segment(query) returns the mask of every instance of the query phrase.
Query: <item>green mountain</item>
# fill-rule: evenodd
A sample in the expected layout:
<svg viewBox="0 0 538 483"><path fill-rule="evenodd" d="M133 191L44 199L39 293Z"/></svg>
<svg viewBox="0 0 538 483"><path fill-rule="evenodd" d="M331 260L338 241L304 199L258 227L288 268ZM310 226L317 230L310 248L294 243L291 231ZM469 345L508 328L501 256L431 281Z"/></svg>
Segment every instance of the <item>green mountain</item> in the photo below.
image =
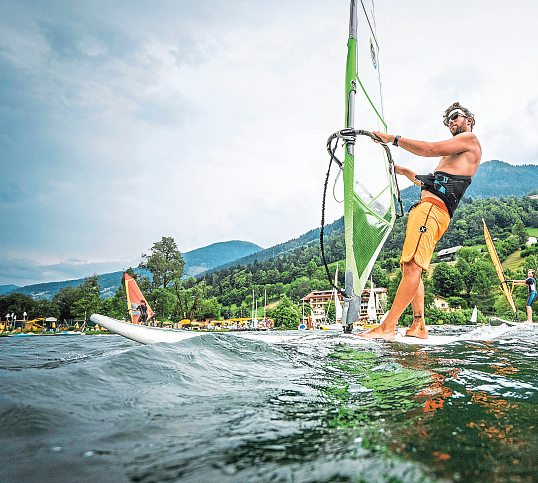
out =
<svg viewBox="0 0 538 483"><path fill-rule="evenodd" d="M250 265L258 262L262 262L271 259L300 247L319 244L320 236L320 228L315 228L294 239L288 241L235 260L225 264L223 264L199 274L198 277L202 277L211 273L225 269L233 266L242 265ZM326 237L343 230L343 217L334 222L325 226L324 233Z"/></svg>
<svg viewBox="0 0 538 483"><path fill-rule="evenodd" d="M221 314L226 317L239 316L251 308L253 292L259 303L263 303L265 292L270 302L278 301L283 294L296 303L312 290L325 290L331 287L322 262L317 237L298 247L285 251L279 255L263 261L257 260L253 263L226 267L208 274L201 278L209 288L207 296L216 298L222 309ZM484 244L482 218L486 220L491 233L497 240L496 247L501 260L518 250L521 257L538 256L538 248L521 249L530 227L538 227L538 201L529 197L512 197L501 198L465 199L457 210L448 233L443 238L436 250L458 245L477 247ZM395 293L393 273L398 268L407 217L397 219L394 228L382 250L372 273L373 282L377 286L387 287L391 294ZM330 269L331 282L335 272L335 261L340 263L339 286L343 284L345 249L341 225L333 224L336 229L325 238L325 251L327 262L333 265ZM497 280L487 252L483 250L480 257L491 271L492 294L497 292ZM485 297L481 306L491 312L493 300ZM466 301L471 302L469 292ZM477 283L485 283L480 278Z"/></svg>
<svg viewBox="0 0 538 483"><path fill-rule="evenodd" d="M13 291L18 288L20 288L16 285L10 284L8 285L0 285L0 296Z"/></svg>
<svg viewBox="0 0 538 483"><path fill-rule="evenodd" d="M538 165L514 165L498 160L491 160L481 164L474 177L472 183L466 192L465 197L474 199L479 198L500 197L515 196L520 197L528 195L535 191L538 186ZM419 199L420 193L420 189L416 186L412 186L402 190L401 194L406 210Z"/></svg>
<svg viewBox="0 0 538 483"><path fill-rule="evenodd" d="M78 287L83 283L84 278L79 279L54 282L47 282L19 287L9 292L11 293L15 292L30 296L35 299L50 299L63 288L68 287ZM99 275L99 285L101 289L101 296L105 298L114 295L120 284L123 275L123 271L118 271ZM135 271L142 272L136 268Z"/></svg>
<svg viewBox="0 0 538 483"><path fill-rule="evenodd" d="M253 243L244 241L232 240L234 241L221 242L187 252L183 256L185 263L185 274L189 276L195 276L216 266L222 265L252 254L259 252L263 248Z"/></svg>
<svg viewBox="0 0 538 483"><path fill-rule="evenodd" d="M183 254L185 262L185 275L192 276L221 264L231 262L236 259L263 250L258 245L248 242L235 240L233 241L216 243L208 246L190 251ZM50 299L64 287L79 287L85 279L81 279L35 284L19 287L15 285L6 285L0 286L0 295L12 292L22 293L36 299ZM118 271L99 275L99 284L101 288L101 296L105 298L114 295L120 284L124 271ZM135 272L148 275L145 271L135 268Z"/></svg>

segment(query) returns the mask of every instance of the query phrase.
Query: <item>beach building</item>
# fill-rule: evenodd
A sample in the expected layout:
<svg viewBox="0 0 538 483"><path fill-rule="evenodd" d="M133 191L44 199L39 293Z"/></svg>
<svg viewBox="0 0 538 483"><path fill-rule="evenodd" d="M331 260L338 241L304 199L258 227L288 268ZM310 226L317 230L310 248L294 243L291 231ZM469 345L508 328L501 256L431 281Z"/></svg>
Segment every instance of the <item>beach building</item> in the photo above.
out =
<svg viewBox="0 0 538 483"><path fill-rule="evenodd" d="M441 250L437 253L438 257L438 261L443 262L452 261L456 259L457 253L464 246L458 245L460 246L457 246Z"/></svg>
<svg viewBox="0 0 538 483"><path fill-rule="evenodd" d="M314 290L300 300L309 307L309 310L305 310L305 319L310 318L311 325L316 328L323 324L327 323L326 318L326 310L329 303L334 303L334 290ZM385 313L388 303L387 289L383 287L378 287L373 289L375 297L376 311L379 319ZM359 320L368 318L368 303L371 290L368 288L363 290L361 297L361 307ZM340 301L343 305L343 297L338 295Z"/></svg>
<svg viewBox="0 0 538 483"><path fill-rule="evenodd" d="M439 309L439 310L448 312L455 311L456 309L450 307L446 298L438 295L434 297L434 306Z"/></svg>

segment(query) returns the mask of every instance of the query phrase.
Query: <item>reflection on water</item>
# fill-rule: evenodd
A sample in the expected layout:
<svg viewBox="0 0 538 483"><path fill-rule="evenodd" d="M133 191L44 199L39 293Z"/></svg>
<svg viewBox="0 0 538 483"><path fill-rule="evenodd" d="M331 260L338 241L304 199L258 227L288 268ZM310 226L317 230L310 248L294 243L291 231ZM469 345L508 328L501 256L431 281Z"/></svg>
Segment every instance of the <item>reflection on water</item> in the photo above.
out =
<svg viewBox="0 0 538 483"><path fill-rule="evenodd" d="M279 346L221 336L205 336L175 345L141 346L119 337L38 338L0 341L0 418L3 426L0 441L3 452L2 481L148 481L459 481L535 481L538 468L536 457L538 447L537 332L529 329L524 333L515 332L496 341L470 342L421 348L383 342L353 346L322 340ZM448 334L459 329L439 328L438 332Z"/></svg>

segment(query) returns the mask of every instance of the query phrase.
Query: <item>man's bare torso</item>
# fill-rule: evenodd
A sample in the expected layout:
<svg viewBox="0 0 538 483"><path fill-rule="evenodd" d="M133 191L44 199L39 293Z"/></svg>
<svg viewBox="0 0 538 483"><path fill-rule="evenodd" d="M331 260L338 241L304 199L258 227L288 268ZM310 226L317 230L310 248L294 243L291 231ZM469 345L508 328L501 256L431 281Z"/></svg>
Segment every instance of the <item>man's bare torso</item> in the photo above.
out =
<svg viewBox="0 0 538 483"><path fill-rule="evenodd" d="M479 142L475 135L471 133L464 133L457 135L459 136L464 135L469 137L470 148L463 152L442 157L434 171L442 171L446 173L462 176L474 176L479 166L481 159L482 150ZM430 197L440 199L439 197L428 191L422 191L421 198Z"/></svg>

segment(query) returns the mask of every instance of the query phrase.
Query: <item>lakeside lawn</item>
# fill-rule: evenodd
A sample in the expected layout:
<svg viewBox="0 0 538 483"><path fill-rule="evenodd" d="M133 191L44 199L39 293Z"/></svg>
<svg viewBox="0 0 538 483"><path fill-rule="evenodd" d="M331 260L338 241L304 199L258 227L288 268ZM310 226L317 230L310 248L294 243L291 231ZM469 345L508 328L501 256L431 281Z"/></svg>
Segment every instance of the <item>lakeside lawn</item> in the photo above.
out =
<svg viewBox="0 0 538 483"><path fill-rule="evenodd" d="M502 265L505 270L509 269L513 271L517 270L523 263L523 259L521 256L521 251L523 250L517 250L517 251L509 255L502 264Z"/></svg>

